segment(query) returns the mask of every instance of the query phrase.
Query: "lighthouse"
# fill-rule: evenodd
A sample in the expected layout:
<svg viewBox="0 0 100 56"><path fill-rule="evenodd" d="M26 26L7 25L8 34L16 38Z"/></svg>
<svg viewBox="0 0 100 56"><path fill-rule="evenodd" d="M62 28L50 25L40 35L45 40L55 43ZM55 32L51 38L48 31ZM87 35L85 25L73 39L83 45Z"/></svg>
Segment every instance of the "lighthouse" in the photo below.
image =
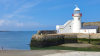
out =
<svg viewBox="0 0 100 56"><path fill-rule="evenodd" d="M82 14L81 15L80 10L76 4L75 6L77 7L74 9L74 13L72 14L73 20L73 33L80 33L81 24L81 20Z"/></svg>
<svg viewBox="0 0 100 56"><path fill-rule="evenodd" d="M69 20L63 25L56 25L56 29L58 34L59 34L62 33L60 34L65 33L97 33L98 29L97 31L98 27L99 26L81 26L81 21L82 13L81 15L80 10L76 4L75 6L77 7L74 9L74 13L72 14L73 20Z"/></svg>

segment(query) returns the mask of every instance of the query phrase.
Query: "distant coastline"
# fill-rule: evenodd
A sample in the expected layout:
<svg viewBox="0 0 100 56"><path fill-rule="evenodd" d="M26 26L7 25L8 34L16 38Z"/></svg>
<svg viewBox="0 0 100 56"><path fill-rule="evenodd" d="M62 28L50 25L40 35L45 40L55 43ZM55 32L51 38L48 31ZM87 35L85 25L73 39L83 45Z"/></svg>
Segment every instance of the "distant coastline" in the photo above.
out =
<svg viewBox="0 0 100 56"><path fill-rule="evenodd" d="M24 32L22 31L0 31L1 32ZM36 30L36 32L37 32L37 31Z"/></svg>
<svg viewBox="0 0 100 56"><path fill-rule="evenodd" d="M11 32L9 31L0 31L1 32Z"/></svg>

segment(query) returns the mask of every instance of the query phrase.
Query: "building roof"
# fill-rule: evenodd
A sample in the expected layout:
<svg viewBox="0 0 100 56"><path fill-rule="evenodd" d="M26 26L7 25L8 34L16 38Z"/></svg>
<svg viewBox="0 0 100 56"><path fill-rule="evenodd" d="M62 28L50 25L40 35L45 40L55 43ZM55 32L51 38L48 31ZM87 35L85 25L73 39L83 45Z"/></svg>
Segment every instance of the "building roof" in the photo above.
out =
<svg viewBox="0 0 100 56"><path fill-rule="evenodd" d="M97 29L99 27L97 26L85 26L81 27L81 29Z"/></svg>

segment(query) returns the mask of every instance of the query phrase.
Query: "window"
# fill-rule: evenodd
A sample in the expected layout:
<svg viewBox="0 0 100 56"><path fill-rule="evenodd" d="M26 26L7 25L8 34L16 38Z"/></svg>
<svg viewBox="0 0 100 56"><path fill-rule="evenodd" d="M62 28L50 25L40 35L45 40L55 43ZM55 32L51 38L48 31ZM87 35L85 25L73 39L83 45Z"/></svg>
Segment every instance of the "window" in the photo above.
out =
<svg viewBox="0 0 100 56"><path fill-rule="evenodd" d="M80 13L80 11L74 11L74 15L76 13Z"/></svg>

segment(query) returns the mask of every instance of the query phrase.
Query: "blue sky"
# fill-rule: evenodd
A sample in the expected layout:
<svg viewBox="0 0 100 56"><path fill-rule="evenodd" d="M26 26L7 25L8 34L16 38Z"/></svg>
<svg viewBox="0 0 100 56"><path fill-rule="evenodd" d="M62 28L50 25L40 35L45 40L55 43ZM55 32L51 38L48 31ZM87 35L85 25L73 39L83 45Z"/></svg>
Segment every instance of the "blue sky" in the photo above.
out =
<svg viewBox="0 0 100 56"><path fill-rule="evenodd" d="M30 31L45 30L54 30L56 29L56 25L62 25L68 21L68 20L72 20L73 19L72 16L73 12L75 8L75 5L78 5L79 9L80 8L82 15L81 21L84 22L91 22L100 21L100 0L0 0L0 31Z"/></svg>

